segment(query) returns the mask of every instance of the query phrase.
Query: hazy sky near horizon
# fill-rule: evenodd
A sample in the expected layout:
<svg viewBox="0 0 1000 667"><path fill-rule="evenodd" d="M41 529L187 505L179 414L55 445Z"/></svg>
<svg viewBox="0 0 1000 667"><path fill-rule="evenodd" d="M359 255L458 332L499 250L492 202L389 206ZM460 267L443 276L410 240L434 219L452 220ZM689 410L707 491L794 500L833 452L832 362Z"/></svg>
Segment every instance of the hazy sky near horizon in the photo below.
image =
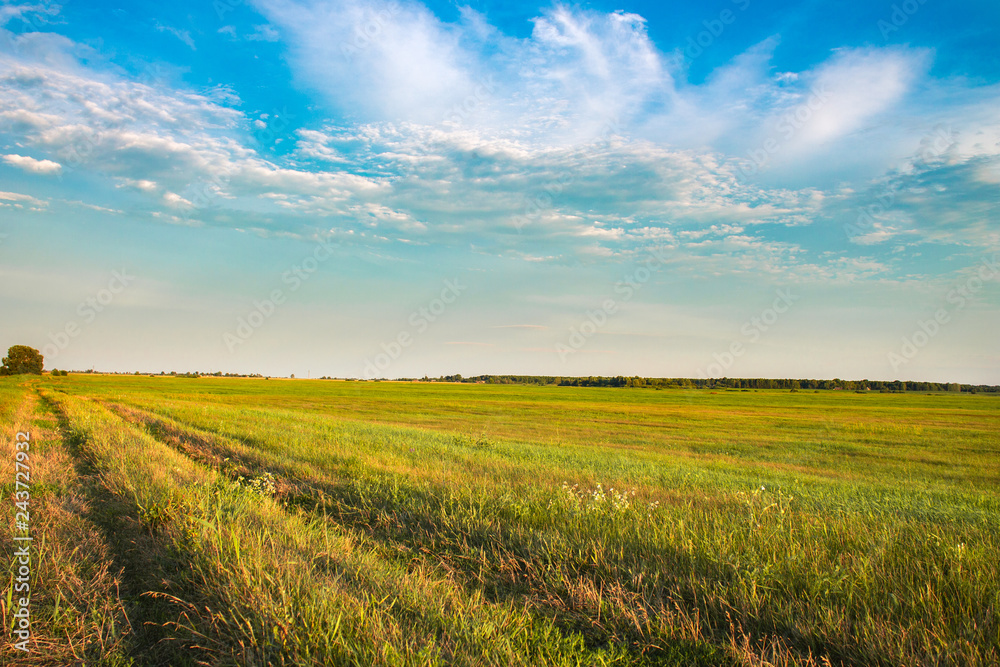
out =
<svg viewBox="0 0 1000 667"><path fill-rule="evenodd" d="M213 0L113 3L0 2L0 347L25 343L46 351L46 368L249 372L344 377L500 374L867 378L1000 383L1000 3L931 1L830 3L751 0L543 4L282 0Z"/></svg>

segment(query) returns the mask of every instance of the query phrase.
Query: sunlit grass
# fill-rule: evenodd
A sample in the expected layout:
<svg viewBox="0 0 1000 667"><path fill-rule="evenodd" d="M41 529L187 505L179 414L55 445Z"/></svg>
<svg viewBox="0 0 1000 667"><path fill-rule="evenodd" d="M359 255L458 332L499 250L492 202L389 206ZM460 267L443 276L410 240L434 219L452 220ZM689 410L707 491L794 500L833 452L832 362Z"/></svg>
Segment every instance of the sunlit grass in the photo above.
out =
<svg viewBox="0 0 1000 667"><path fill-rule="evenodd" d="M996 555L1000 550L1000 399L982 396L676 391L70 376L46 381L46 394L63 411L110 491L185 572L158 613L188 611L170 636L192 647L203 634L214 649L235 656L257 642L269 647L268 659L363 664L600 664L717 664L726 660L750 664L949 664L990 665L1000 659L1000 585ZM272 631L291 612L310 619L304 632ZM376 633L345 635L336 618Z"/></svg>

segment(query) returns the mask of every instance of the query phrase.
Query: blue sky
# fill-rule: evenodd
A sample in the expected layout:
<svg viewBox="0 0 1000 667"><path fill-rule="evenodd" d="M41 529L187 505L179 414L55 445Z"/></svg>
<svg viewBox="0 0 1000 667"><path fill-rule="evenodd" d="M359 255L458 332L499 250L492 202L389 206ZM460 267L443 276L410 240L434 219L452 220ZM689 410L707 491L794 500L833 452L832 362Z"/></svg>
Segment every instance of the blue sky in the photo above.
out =
<svg viewBox="0 0 1000 667"><path fill-rule="evenodd" d="M112 370L198 370L350 377L496 373L603 375L862 378L1000 383L1000 266L1000 7L995 2L805 3L776 2L523 4L268 0L184 0L173 3L0 3L0 347L25 342L46 351L47 367Z"/></svg>

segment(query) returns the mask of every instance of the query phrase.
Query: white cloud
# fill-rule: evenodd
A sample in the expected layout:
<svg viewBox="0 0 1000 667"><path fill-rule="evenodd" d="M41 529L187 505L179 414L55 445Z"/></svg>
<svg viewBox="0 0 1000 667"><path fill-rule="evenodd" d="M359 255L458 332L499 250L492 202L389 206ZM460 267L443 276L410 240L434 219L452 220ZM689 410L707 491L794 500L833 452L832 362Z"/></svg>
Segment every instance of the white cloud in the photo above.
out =
<svg viewBox="0 0 1000 667"><path fill-rule="evenodd" d="M810 89L800 92L800 101L788 112L793 118L797 112L803 119L800 129L795 133L796 141L802 145L825 144L860 129L880 114L894 107L910 90L916 80L922 75L930 63L927 52L901 49L872 49L840 50L833 58L822 65L809 77Z"/></svg>
<svg viewBox="0 0 1000 667"><path fill-rule="evenodd" d="M851 241L859 245L876 245L890 240L896 236L898 232L892 228L887 228L876 224L871 232L853 237Z"/></svg>
<svg viewBox="0 0 1000 667"><path fill-rule="evenodd" d="M23 209L26 207L31 210L42 210L48 206L48 202L41 200L29 195L18 193L0 191L0 207Z"/></svg>
<svg viewBox="0 0 1000 667"><path fill-rule="evenodd" d="M166 192L163 196L163 201L172 208L187 209L194 208L194 204L190 201L179 195L173 192Z"/></svg>
<svg viewBox="0 0 1000 667"><path fill-rule="evenodd" d="M475 87L475 78L464 66L473 60L465 54L456 32L442 23L423 5L411 2L362 2L355 0L342 0L331 2L296 2L278 0L254 3L279 29L293 35L292 52L303 80L324 94L332 105L355 114L361 112L368 118L407 118L424 122L440 121L450 106L460 100Z"/></svg>
<svg viewBox="0 0 1000 667"><path fill-rule="evenodd" d="M44 25L49 22L50 18L58 15L60 6L48 3L6 3L0 6L0 28L16 20L30 27L36 28Z"/></svg>
<svg viewBox="0 0 1000 667"><path fill-rule="evenodd" d="M735 149L761 140L747 128L770 130L784 115L805 103L818 84L831 96L773 160L817 162L819 156L883 123L925 74L926 54L906 49L844 50L808 72L769 72L776 39L757 45L695 87L675 78L648 37L642 17L622 12L607 14L556 7L536 19L531 36L518 40L500 35L472 10L463 10L458 24L444 24L419 5L313 4L283 0L262 6L273 25L292 36L298 73L360 116L404 118L297 130L295 149L285 158L267 158L256 151L247 130L268 117L244 116L229 89L200 93L141 83L79 64L68 45L60 59L49 41L45 55L0 56L0 128L28 149L57 157L70 181L78 170L106 179L154 218L178 224L224 225L269 234L308 235L317 225L371 245L399 242L459 247L474 245L479 252L534 261L581 261L627 254L649 241L673 244L692 261L730 271L788 275L808 266L815 276L843 275L808 257L808 233L790 230L838 215L865 195L812 187L769 187L740 177ZM873 254L890 234L912 233L922 222L908 209L923 197L918 188L979 185L976 215L953 198L939 225L960 230L987 225L989 188L995 188L997 164L984 159L998 151L997 113L985 95L956 107L956 145L931 163L910 165L914 190L899 197L899 216L914 218L913 225L887 221L862 240ZM489 71L497 76L455 114L453 93L466 96ZM378 21L369 42L352 41L366 21ZM337 85L338 80L358 82L360 72L374 76L369 85ZM497 51L486 55L476 40L494 39ZM416 47L409 55L393 38L410 29L402 44ZM873 276L855 267L851 276ZM429 68L411 77L410 67Z"/></svg>
<svg viewBox="0 0 1000 667"><path fill-rule="evenodd" d="M314 206L325 206L350 217L343 207L333 206L358 194L373 193L381 187L375 180L345 172L314 172L279 166L259 156L239 130L247 120L239 113L201 95L185 91L155 88L81 68L56 68L40 62L0 58L0 94L8 103L0 114L0 129L20 135L24 143L61 157L64 172L72 174L81 169L110 178L116 187L133 189L149 196L148 206L183 209L192 216L209 216L223 204L236 209L249 205L249 218L267 213L246 203L263 191L277 190L314 199Z"/></svg>
<svg viewBox="0 0 1000 667"><path fill-rule="evenodd" d="M142 179L137 180L124 177L118 177L115 179L117 182L116 187L120 188L125 187L133 188L145 192L149 193L157 191L159 187L156 182L150 180Z"/></svg>
<svg viewBox="0 0 1000 667"><path fill-rule="evenodd" d="M195 43L189 31L176 28L175 27L158 24L156 26L156 30L160 32L166 32L174 36L186 45L192 50L197 50Z"/></svg>
<svg viewBox="0 0 1000 667"><path fill-rule="evenodd" d="M56 174L60 172L62 167L59 163L45 159L39 160L31 157L14 154L10 154L2 156L3 161L11 165L31 173L48 174Z"/></svg>
<svg viewBox="0 0 1000 667"><path fill-rule="evenodd" d="M0 191L0 199L8 201L24 201L41 204L41 202L33 197L32 196L18 193L6 192Z"/></svg>
<svg viewBox="0 0 1000 667"><path fill-rule="evenodd" d="M437 124L447 121L478 128L518 127L518 132L580 140L611 133L618 123L639 113L647 103L668 100L672 94L672 78L663 68L662 57L646 34L645 19L633 13L577 11L558 6L536 18L532 35L524 40L506 36L487 23L485 17L466 7L457 23L444 23L419 2L394 2L259 0L256 5L284 35L291 46L295 71L302 81L324 94L330 105L355 118Z"/></svg>
<svg viewBox="0 0 1000 667"><path fill-rule="evenodd" d="M67 204L84 208L103 213L120 214L125 213L122 210L91 204L76 200L62 200Z"/></svg>
<svg viewBox="0 0 1000 667"><path fill-rule="evenodd" d="M266 24L255 26L254 32L247 35L246 39L250 41L254 41L275 42L279 40L280 36L277 30L271 26Z"/></svg>
<svg viewBox="0 0 1000 667"><path fill-rule="evenodd" d="M897 155L898 131L890 119L919 92L925 94L931 51L902 47L840 49L814 67L800 72L774 71L773 54L780 44L777 36L767 39L712 71L702 84L688 84L682 59L663 53L650 39L642 16L622 11L607 13L557 5L535 16L531 36L518 38L503 34L482 15L466 7L454 23L443 22L420 3L349 0L256 0L256 5L291 46L293 70L299 80L323 94L331 108L358 122L387 121L497 132L547 145L588 143L597 138L627 137L743 158L771 141L778 149L767 152L765 169L784 169L783 173L827 172L840 181L843 174L886 169L886 154ZM312 159L336 161L337 153L329 146L325 155L310 153ZM303 141L303 152L316 143Z"/></svg>
<svg viewBox="0 0 1000 667"><path fill-rule="evenodd" d="M673 80L663 67L661 56L648 37L644 19L638 15L619 11L609 14L576 11L558 6L535 20L532 38L524 47L524 57L517 64L519 73L524 77L528 94L536 98L554 101L556 108L565 109L562 122L572 122L586 136L607 135L636 116L648 101L673 101Z"/></svg>

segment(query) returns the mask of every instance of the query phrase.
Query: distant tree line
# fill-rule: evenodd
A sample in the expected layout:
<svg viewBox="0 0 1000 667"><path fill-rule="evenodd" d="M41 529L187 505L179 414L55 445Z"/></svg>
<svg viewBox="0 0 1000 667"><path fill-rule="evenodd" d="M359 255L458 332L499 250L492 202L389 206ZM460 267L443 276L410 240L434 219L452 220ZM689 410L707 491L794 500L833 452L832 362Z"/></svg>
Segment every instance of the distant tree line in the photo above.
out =
<svg viewBox="0 0 1000 667"><path fill-rule="evenodd" d="M757 378L654 378L638 376L598 376L576 377L530 375L481 375L469 377L456 374L440 376L436 378L422 377L423 382L437 382L589 387L668 389L726 389L741 390L764 389L797 391L802 390L838 390L862 392L937 392L1000 393L1000 386L912 381L846 380L836 378L832 380ZM37 349L16 344L10 348L0 367L0 375L42 374L44 359ZM159 371L158 376L189 378L214 377L271 378L260 374L224 373L220 371L210 373L194 372ZM67 376L67 371L53 369L52 376ZM108 373L118 375L140 375L139 370L132 373ZM399 381L417 381L412 378L398 378ZM94 369L89 369L78 373L94 373ZM155 373L141 373L151 376ZM324 376L320 379L334 379Z"/></svg>
<svg viewBox="0 0 1000 667"><path fill-rule="evenodd" d="M668 389L684 388L713 389L841 390L850 391L906 392L1000 392L1000 386L913 381L847 380L836 378L832 380L757 378L653 378L637 376L599 376L577 377L522 375L482 375L467 377L460 375L448 375L437 378L424 377L422 381L497 384L544 385L584 387L639 388Z"/></svg>
<svg viewBox="0 0 1000 667"><path fill-rule="evenodd" d="M160 377L194 378L203 377L258 378L265 378L264 375L255 373L251 374L212 372L204 372L194 371L182 372L172 371L168 372L162 371L157 372L123 371L96 371L92 369L70 372L78 374L121 375ZM54 369L50 373L55 376L62 375L66 375L71 371L58 371Z"/></svg>

